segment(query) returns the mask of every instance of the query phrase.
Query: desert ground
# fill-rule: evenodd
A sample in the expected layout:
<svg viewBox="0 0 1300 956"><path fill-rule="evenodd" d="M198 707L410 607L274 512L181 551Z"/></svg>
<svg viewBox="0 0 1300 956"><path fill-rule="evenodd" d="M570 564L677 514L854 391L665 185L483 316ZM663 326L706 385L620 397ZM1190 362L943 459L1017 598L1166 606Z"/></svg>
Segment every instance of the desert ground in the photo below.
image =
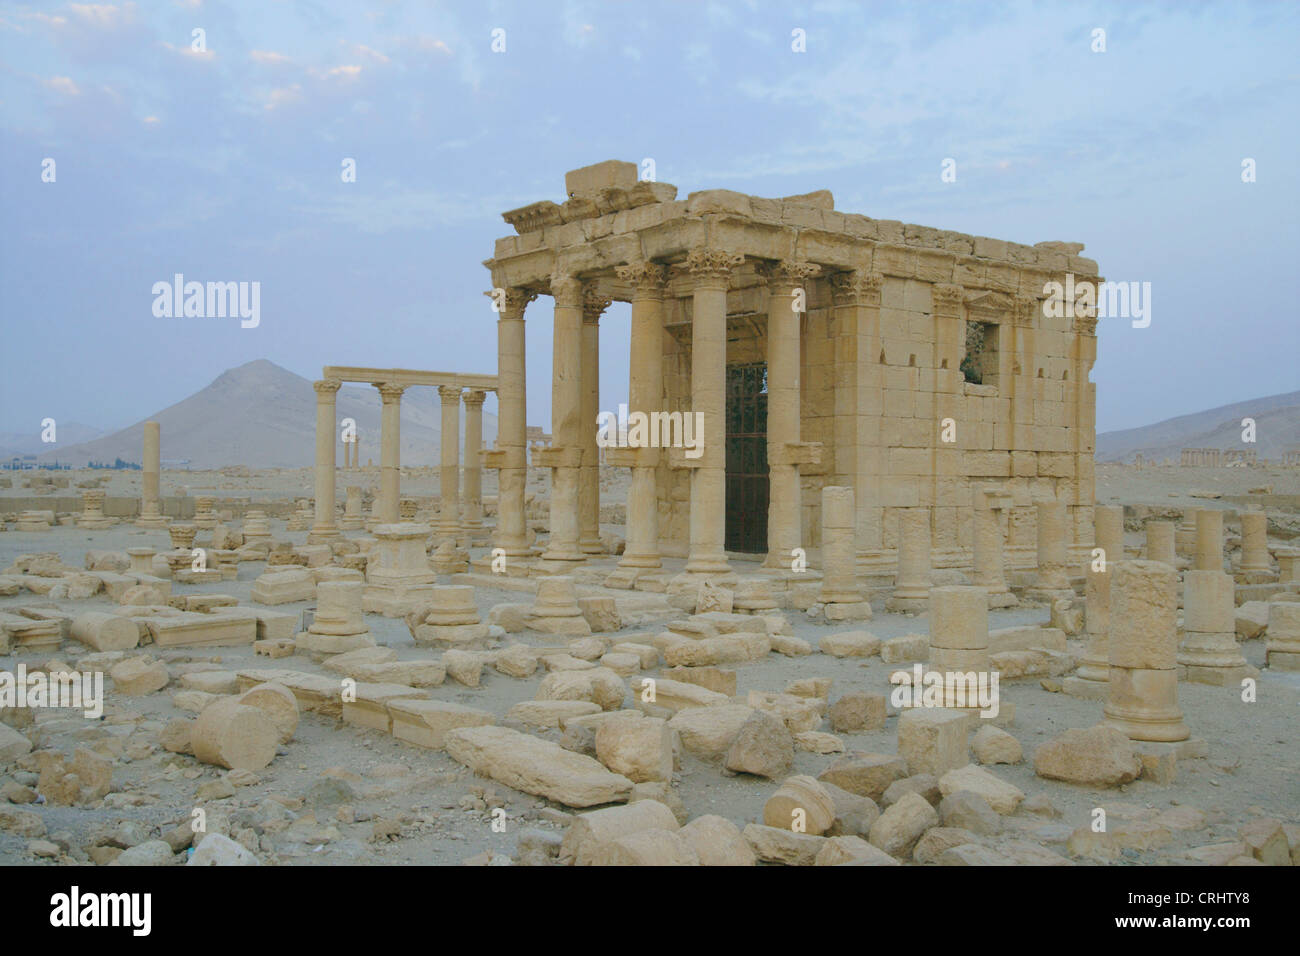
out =
<svg viewBox="0 0 1300 956"><path fill-rule="evenodd" d="M437 577L438 585L468 583L481 621L496 626L482 646L453 652L417 643L407 619L366 613L374 648L361 655L372 665L444 663L445 678L420 681L416 696L471 707L479 720L542 739L629 775L636 785L607 811L530 793L476 772L444 751L303 706L292 734L260 770L226 767L194 757L189 732L202 709L243 689L242 670L283 667L336 682L346 674L317 653L268 658L251 646L150 646L101 652L64 635L57 646L0 655L0 670L103 672L106 701L101 721L61 708L0 709L0 864L182 864L212 840L203 862L546 865L585 859L666 862L685 852L706 863L819 863L1153 865L1292 863L1300 854L1300 674L1265 667L1266 632L1237 620L1242 653L1259 672L1256 699L1244 703L1241 687L1179 681L1178 705L1208 755L1145 763L1136 779L1073 784L1036 773L1035 752L1070 729L1098 726L1103 702L1060 692L1086 644L1076 617L1030 601L988 613L989 629L1064 625L1066 650L1038 655L1025 675L1001 684L1002 717L971 720L973 776L953 783L899 760L899 708L887 702L883 719L862 719L851 704L891 695L890 673L913 663L882 660L881 642L930 631L929 614L890 613L874 591L870 621L826 623L819 606L763 612L775 648L751 661L697 667L698 677L670 673L654 639L691 616L671 594L607 589L600 584L618 558L596 557L573 576L577 598L613 598L618 629L599 617L591 638L545 634L526 626L538 578L488 574L483 566ZM128 548L171 549L168 530L136 528L128 519L95 531L70 523L79 503L48 531L16 531L12 512L0 537L0 613L43 608L67 623L90 611L132 613L90 569L119 568ZM1269 547L1291 547L1300 531L1300 469L1097 466L1097 502L1125 505L1125 546L1131 557L1143 550L1142 522L1198 508L1225 509L1226 561L1237 555L1240 508L1257 501L1267 509ZM237 576L205 583L170 582L170 606L201 595L222 595L255 610L254 584L265 572L295 569L309 532L286 528L293 501L310 493L310 469L239 472L163 472L163 495L214 495L222 533L238 534L246 501L268 510L278 566L238 547ZM767 718L720 742L677 716L695 709L642 703L635 684L642 676L712 685ZM828 819L799 834L763 826L769 803L788 777L820 779L833 802ZM594 707L582 693L567 695L571 708L511 709L536 700L548 674L597 671L611 652L627 696ZM140 496L140 472L70 471L67 488L28 488L35 472L5 472L4 497L74 498L88 482L116 499ZM598 716L641 709L619 727L668 718L666 738L649 733L645 747L670 751L646 756L602 739ZM602 536L617 551L626 471L602 475ZM422 506L438 492L436 469L407 469L401 494ZM685 834L666 849L625 837L647 827ZM317 601L311 598L274 606L306 623ZM1299 587L1278 585L1262 599L1300 601ZM608 815L578 839L574 821L593 813ZM614 645L639 645L643 656L632 667ZM141 656L145 667L129 667L120 685L108 672ZM364 470L338 483L371 486L375 474ZM944 570L934 583L964 584L962 571ZM543 506L546 482L538 473L529 486ZM365 545L369 532L350 529L341 538ZM490 557L486 543L473 544L471 559ZM496 665L507 647L511 664L512 677ZM735 558L735 570L752 574L758 565ZM203 547L216 532L200 529L194 545ZM1094 830L1098 807L1106 812L1105 832ZM1013 589L1027 572L1009 568ZM664 559L670 576L683 561Z"/></svg>

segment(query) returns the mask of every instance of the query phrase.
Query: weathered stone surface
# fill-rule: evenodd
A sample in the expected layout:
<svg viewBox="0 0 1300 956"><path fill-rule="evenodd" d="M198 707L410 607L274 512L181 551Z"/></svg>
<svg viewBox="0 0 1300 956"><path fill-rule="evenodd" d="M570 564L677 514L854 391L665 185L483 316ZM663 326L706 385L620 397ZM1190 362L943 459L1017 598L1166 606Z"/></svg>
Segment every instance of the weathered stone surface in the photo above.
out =
<svg viewBox="0 0 1300 956"><path fill-rule="evenodd" d="M576 671L553 671L543 678L536 695L537 700L586 700L598 704L603 710L617 710L622 706L627 690L622 678L613 671L606 668L597 667L588 670Z"/></svg>
<svg viewBox="0 0 1300 956"><path fill-rule="evenodd" d="M754 710L741 727L732 742L724 760L724 768L735 773L747 773L774 779L788 774L794 763L794 739L783 721L761 710Z"/></svg>
<svg viewBox="0 0 1300 956"><path fill-rule="evenodd" d="M32 750L32 743L28 738L6 724L0 722L0 765L14 761Z"/></svg>
<svg viewBox="0 0 1300 956"><path fill-rule="evenodd" d="M992 809L984 798L970 791L956 791L943 798L938 809L940 819L945 827L964 829L980 835L994 835L1002 829L1001 817Z"/></svg>
<svg viewBox="0 0 1300 956"><path fill-rule="evenodd" d="M643 831L677 831L679 826L671 811L663 804L656 801L643 801L616 807L610 807L575 816L564 837L559 854L559 862L580 865L590 865L594 853L602 844Z"/></svg>
<svg viewBox="0 0 1300 956"><path fill-rule="evenodd" d="M933 806L937 807L942 798L938 783L938 778L931 774L916 774L897 780L890 784L880 799L881 806L886 807L891 805L907 793L917 793L924 797Z"/></svg>
<svg viewBox="0 0 1300 956"><path fill-rule="evenodd" d="M817 856L826 843L826 838L805 833L796 833L786 828L777 828L756 824L747 824L743 831L743 836L759 860L764 862L806 866L814 865Z"/></svg>
<svg viewBox="0 0 1300 956"><path fill-rule="evenodd" d="M260 862L255 854L239 843L219 833L209 833L187 861L186 866L258 866Z"/></svg>
<svg viewBox="0 0 1300 956"><path fill-rule="evenodd" d="M664 719L644 716L637 720L603 720L596 732L595 745L597 759L611 770L637 783L672 780L673 764L673 736Z"/></svg>
<svg viewBox="0 0 1300 956"><path fill-rule="evenodd" d="M843 695L830 705L827 713L832 729L835 733L857 733L880 729L885 726L887 715L887 697L883 695L860 693L849 693Z"/></svg>
<svg viewBox="0 0 1300 956"><path fill-rule="evenodd" d="M878 654L881 649L881 639L865 631L848 631L824 636L819 642L819 648L822 653L841 658L853 657L855 658L868 657Z"/></svg>
<svg viewBox="0 0 1300 956"><path fill-rule="evenodd" d="M836 814L833 799L824 787L815 779L805 775L795 775L785 779L779 788L764 804L763 823L771 827L782 827L819 836L827 832L834 822Z"/></svg>
<svg viewBox="0 0 1300 956"><path fill-rule="evenodd" d="M969 762L968 737L969 716L965 712L941 708L911 708L901 714L898 721L898 752L913 773L930 773L939 776L949 770L964 766Z"/></svg>
<svg viewBox="0 0 1300 956"><path fill-rule="evenodd" d="M689 752L705 758L719 757L727 753L743 726L756 711L745 705L726 704L721 706L694 707L679 711L670 720L668 726L679 734L683 748Z"/></svg>
<svg viewBox="0 0 1300 956"><path fill-rule="evenodd" d="M938 826L927 830L914 847L912 859L919 864L935 863L941 854L954 847L975 843L978 839L975 833L962 829L944 826Z"/></svg>
<svg viewBox="0 0 1300 956"><path fill-rule="evenodd" d="M142 657L122 661L112 667L109 672L115 691L128 696L143 696L163 689L170 681L170 676L165 665L148 657Z"/></svg>
<svg viewBox="0 0 1300 956"><path fill-rule="evenodd" d="M549 700L545 701L523 701L511 707L506 715L507 719L537 727L548 728L561 727L568 718L586 715L603 713L600 706L590 701L572 700Z"/></svg>
<svg viewBox="0 0 1300 956"><path fill-rule="evenodd" d="M259 770L269 765L275 756L278 748L280 731L268 715L261 709L241 703L238 698L226 698L217 701L205 708L196 721L191 734L192 745L195 755L200 761L232 769Z"/></svg>
<svg viewBox="0 0 1300 956"><path fill-rule="evenodd" d="M716 815L705 815L692 820L681 828L679 834L692 849L703 866L754 866L757 862L756 855L738 828L731 821Z"/></svg>
<svg viewBox="0 0 1300 956"><path fill-rule="evenodd" d="M1268 818L1260 818L1249 822L1240 827L1238 834L1249 851L1249 855L1266 865L1275 866L1287 866L1291 864L1291 853L1287 837L1279 820Z"/></svg>
<svg viewBox="0 0 1300 956"><path fill-rule="evenodd" d="M521 791L548 798L572 807L586 807L627 800L634 783L624 776L613 773L592 758L570 752L548 741L505 728L489 726L451 730L444 737L444 747L451 757L475 771Z"/></svg>
<svg viewBox="0 0 1300 956"><path fill-rule="evenodd" d="M265 713L274 725L277 731L279 743L284 744L292 740L299 724L299 710L297 698L288 687L272 681L249 688L239 698L239 702L247 706L255 707Z"/></svg>
<svg viewBox="0 0 1300 956"><path fill-rule="evenodd" d="M887 853L858 836L846 835L829 837L815 859L814 865L819 866L854 865L881 866L898 866L899 862Z"/></svg>
<svg viewBox="0 0 1300 956"><path fill-rule="evenodd" d="M456 728L489 726L496 722L496 716L487 711L458 704L453 702L421 699L396 699L387 703L386 707L392 719L392 733L395 738L431 749L443 749L447 732Z"/></svg>
<svg viewBox="0 0 1300 956"><path fill-rule="evenodd" d="M615 838L599 844L591 853L590 866L698 866L701 862L690 844L677 832L661 829L651 829Z"/></svg>
<svg viewBox="0 0 1300 956"><path fill-rule="evenodd" d="M1042 777L1079 784L1108 787L1126 783L1136 779L1141 769L1141 763L1127 735L1119 729L1105 725L1098 725L1087 729L1074 728L1040 746L1034 753L1035 772Z"/></svg>
<svg viewBox="0 0 1300 956"><path fill-rule="evenodd" d="M976 765L969 765L948 772L940 778L939 785L944 796L963 790L969 790L983 797L996 812L1004 815L1013 813L1024 797L1024 793L1017 788Z"/></svg>
<svg viewBox="0 0 1300 956"><path fill-rule="evenodd" d="M975 733L971 739L971 748L979 763L986 765L997 764L1017 764L1023 759L1022 747L1015 737L1003 730L985 723Z"/></svg>
<svg viewBox="0 0 1300 956"><path fill-rule="evenodd" d="M831 783L851 793L867 797L878 802L886 789L897 779L906 776L907 770L905 761L898 756L872 753L855 753L838 760L817 776L820 781Z"/></svg>
<svg viewBox="0 0 1300 956"><path fill-rule="evenodd" d="M891 664L920 661L925 662L929 656L929 639L926 635L910 634L894 638L887 639L881 642L879 651L882 662Z"/></svg>
<svg viewBox="0 0 1300 956"><path fill-rule="evenodd" d="M894 857L906 857L926 830L939 824L939 817L934 808L920 795L907 793L895 803L886 809L872 825L868 835L869 842Z"/></svg>

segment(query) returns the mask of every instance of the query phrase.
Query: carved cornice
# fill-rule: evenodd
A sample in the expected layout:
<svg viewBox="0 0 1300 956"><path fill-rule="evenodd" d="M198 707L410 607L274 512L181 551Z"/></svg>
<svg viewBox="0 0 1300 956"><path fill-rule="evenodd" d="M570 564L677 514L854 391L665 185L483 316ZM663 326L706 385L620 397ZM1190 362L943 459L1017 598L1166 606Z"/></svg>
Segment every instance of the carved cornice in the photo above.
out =
<svg viewBox="0 0 1300 956"><path fill-rule="evenodd" d="M951 284L934 284L932 292L932 303L934 312L952 316L960 316L965 290L961 285Z"/></svg>

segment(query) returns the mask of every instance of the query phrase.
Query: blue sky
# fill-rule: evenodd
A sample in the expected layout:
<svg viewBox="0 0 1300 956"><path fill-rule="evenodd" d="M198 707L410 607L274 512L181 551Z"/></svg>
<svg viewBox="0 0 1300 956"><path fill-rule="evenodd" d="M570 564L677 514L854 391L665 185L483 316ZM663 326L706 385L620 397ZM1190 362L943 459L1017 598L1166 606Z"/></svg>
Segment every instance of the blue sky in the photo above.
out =
<svg viewBox="0 0 1300 956"><path fill-rule="evenodd" d="M140 2L108 4L0 3L0 369L0 431L37 430L43 417L121 427L198 390L226 368L263 357L314 379L324 363L494 371L497 339L483 265L496 237L511 233L499 213L541 199L562 200L564 171L604 159L655 160L657 178L687 192L718 187L771 197L831 188L840 210L1022 242L1081 241L1108 279L1152 283L1151 327L1103 320L1096 368L1099 430L1129 427L1217 405L1300 388L1296 265L1300 4L996 4L503 2ZM180 271L187 279L261 282L261 325L247 330L233 319L155 318L151 287ZM549 425L550 300L540 299L529 309L529 422ZM602 324L602 408L626 397L627 306L613 307ZM941 162L956 159L957 182L941 182ZM1241 161L1255 159L1257 182L1241 182ZM356 159L357 182L340 180L345 157ZM806 31L806 53L791 51L792 30ZM56 160L56 182L41 182L44 158ZM1092 52L1094 28L1106 30L1106 53ZM496 28L505 30L505 53L491 50ZM204 30L205 51L193 50L194 29Z"/></svg>

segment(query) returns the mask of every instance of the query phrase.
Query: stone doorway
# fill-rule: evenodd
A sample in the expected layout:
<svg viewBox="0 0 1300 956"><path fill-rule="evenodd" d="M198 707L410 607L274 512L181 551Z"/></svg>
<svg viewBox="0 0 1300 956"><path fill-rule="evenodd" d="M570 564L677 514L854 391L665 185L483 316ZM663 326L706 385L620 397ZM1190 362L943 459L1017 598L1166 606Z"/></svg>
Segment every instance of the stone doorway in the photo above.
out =
<svg viewBox="0 0 1300 956"><path fill-rule="evenodd" d="M769 475L767 455L767 367L765 363L728 366L725 413L726 483L725 549L732 552L766 554L769 493Z"/></svg>

